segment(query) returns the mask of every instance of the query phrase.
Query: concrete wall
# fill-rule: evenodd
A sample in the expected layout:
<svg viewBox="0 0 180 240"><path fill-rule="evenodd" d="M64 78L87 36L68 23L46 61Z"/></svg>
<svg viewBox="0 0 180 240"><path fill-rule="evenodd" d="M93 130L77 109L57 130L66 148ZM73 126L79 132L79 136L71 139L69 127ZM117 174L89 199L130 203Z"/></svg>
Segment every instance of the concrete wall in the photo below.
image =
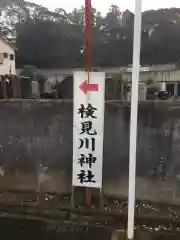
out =
<svg viewBox="0 0 180 240"><path fill-rule="evenodd" d="M45 101L18 100L20 101L0 101L0 188L27 190L37 190L64 193L69 193L71 189L72 161L72 101L49 100ZM171 106L166 102L153 104L148 102L140 104L139 111L138 132L137 169L137 178L136 195L138 199L146 199L154 201L162 201L174 203L180 203L180 113L180 106L176 105ZM103 188L104 194L115 197L126 197L128 188L128 156L129 134L129 125L130 109L128 105L122 105L117 102L106 103L105 120L104 156L103 179Z"/></svg>

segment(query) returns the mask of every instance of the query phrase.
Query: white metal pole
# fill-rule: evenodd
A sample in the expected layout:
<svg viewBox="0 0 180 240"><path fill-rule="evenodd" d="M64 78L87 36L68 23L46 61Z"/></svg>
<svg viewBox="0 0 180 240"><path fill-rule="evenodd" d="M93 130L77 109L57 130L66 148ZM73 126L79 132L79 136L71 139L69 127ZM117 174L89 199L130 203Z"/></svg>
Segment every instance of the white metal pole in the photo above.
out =
<svg viewBox="0 0 180 240"><path fill-rule="evenodd" d="M135 11L134 34L133 59L132 80L132 84L131 105L131 111L130 132L130 142L129 163L129 185L128 206L128 226L127 233L128 239L133 239L134 237L134 225L135 205L135 192L136 170L136 158L137 136L137 125L138 109L138 105L139 83L139 78L140 56L141 34L141 21L142 15L141 11L142 5L142 0L135 0Z"/></svg>

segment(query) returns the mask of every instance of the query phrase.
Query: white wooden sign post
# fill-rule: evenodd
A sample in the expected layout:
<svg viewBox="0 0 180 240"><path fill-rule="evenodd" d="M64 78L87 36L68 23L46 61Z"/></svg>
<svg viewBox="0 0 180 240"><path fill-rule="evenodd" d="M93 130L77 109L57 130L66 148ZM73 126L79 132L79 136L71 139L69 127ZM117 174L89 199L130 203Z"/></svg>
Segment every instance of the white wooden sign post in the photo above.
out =
<svg viewBox="0 0 180 240"><path fill-rule="evenodd" d="M72 185L75 186L97 188L102 188L102 176L103 154L103 144L104 122L104 109L105 77L105 73L91 72L89 76L89 84L88 81L88 72L74 72L74 112L73 135L73 170Z"/></svg>
<svg viewBox="0 0 180 240"><path fill-rule="evenodd" d="M128 223L127 236L129 240L135 239L134 238L134 227L135 205L135 194L136 172L136 159L137 137L137 127L138 109L139 87L139 77L140 61L140 57L141 35L141 24L142 14L141 10L142 6L142 0L136 0L135 3L135 14L134 29L133 60L132 81L132 86L131 107L131 111L130 132L130 138L129 159L129 186L128 207Z"/></svg>

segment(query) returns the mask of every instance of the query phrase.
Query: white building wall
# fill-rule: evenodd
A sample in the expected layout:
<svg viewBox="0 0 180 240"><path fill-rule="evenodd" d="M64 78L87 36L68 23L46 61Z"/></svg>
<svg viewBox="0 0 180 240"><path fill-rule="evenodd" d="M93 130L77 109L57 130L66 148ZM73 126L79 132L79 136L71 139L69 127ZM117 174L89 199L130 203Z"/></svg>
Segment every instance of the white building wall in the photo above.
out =
<svg viewBox="0 0 180 240"><path fill-rule="evenodd" d="M170 74L170 80L173 81L180 81L180 70L174 70L176 71L171 71Z"/></svg>
<svg viewBox="0 0 180 240"><path fill-rule="evenodd" d="M153 80L157 82L158 81L164 81L164 76L163 72L154 72L154 76Z"/></svg>
<svg viewBox="0 0 180 240"><path fill-rule="evenodd" d="M10 75L10 71L12 75L16 75L15 58L15 52L13 48L4 41L5 40L0 39L0 75ZM14 60L12 60L10 59L10 55L13 55L14 56ZM8 55L8 57L6 58L4 58L4 53L7 53Z"/></svg>

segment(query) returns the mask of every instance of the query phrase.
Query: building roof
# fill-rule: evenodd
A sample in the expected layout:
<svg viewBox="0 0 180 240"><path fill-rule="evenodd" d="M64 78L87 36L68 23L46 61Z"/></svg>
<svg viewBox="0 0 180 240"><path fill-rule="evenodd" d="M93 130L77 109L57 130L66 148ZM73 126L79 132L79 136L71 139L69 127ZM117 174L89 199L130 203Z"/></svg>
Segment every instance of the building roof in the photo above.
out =
<svg viewBox="0 0 180 240"><path fill-rule="evenodd" d="M176 65L174 64L161 64L163 65L158 65L144 66L140 66L140 72L158 72L171 71L176 69ZM120 69L124 72L132 72L132 67L128 67L126 68L127 67Z"/></svg>
<svg viewBox="0 0 180 240"><path fill-rule="evenodd" d="M66 75L64 76L71 75L72 75L74 71L83 71L86 69L82 68L56 68L54 69L41 69L41 70L47 77L51 76ZM103 72L112 74L115 73L120 72L121 68L119 67L93 67L93 71Z"/></svg>
<svg viewBox="0 0 180 240"><path fill-rule="evenodd" d="M4 43L8 45L9 45L15 52L16 48L8 39L1 37L0 36L0 40L4 42Z"/></svg>

